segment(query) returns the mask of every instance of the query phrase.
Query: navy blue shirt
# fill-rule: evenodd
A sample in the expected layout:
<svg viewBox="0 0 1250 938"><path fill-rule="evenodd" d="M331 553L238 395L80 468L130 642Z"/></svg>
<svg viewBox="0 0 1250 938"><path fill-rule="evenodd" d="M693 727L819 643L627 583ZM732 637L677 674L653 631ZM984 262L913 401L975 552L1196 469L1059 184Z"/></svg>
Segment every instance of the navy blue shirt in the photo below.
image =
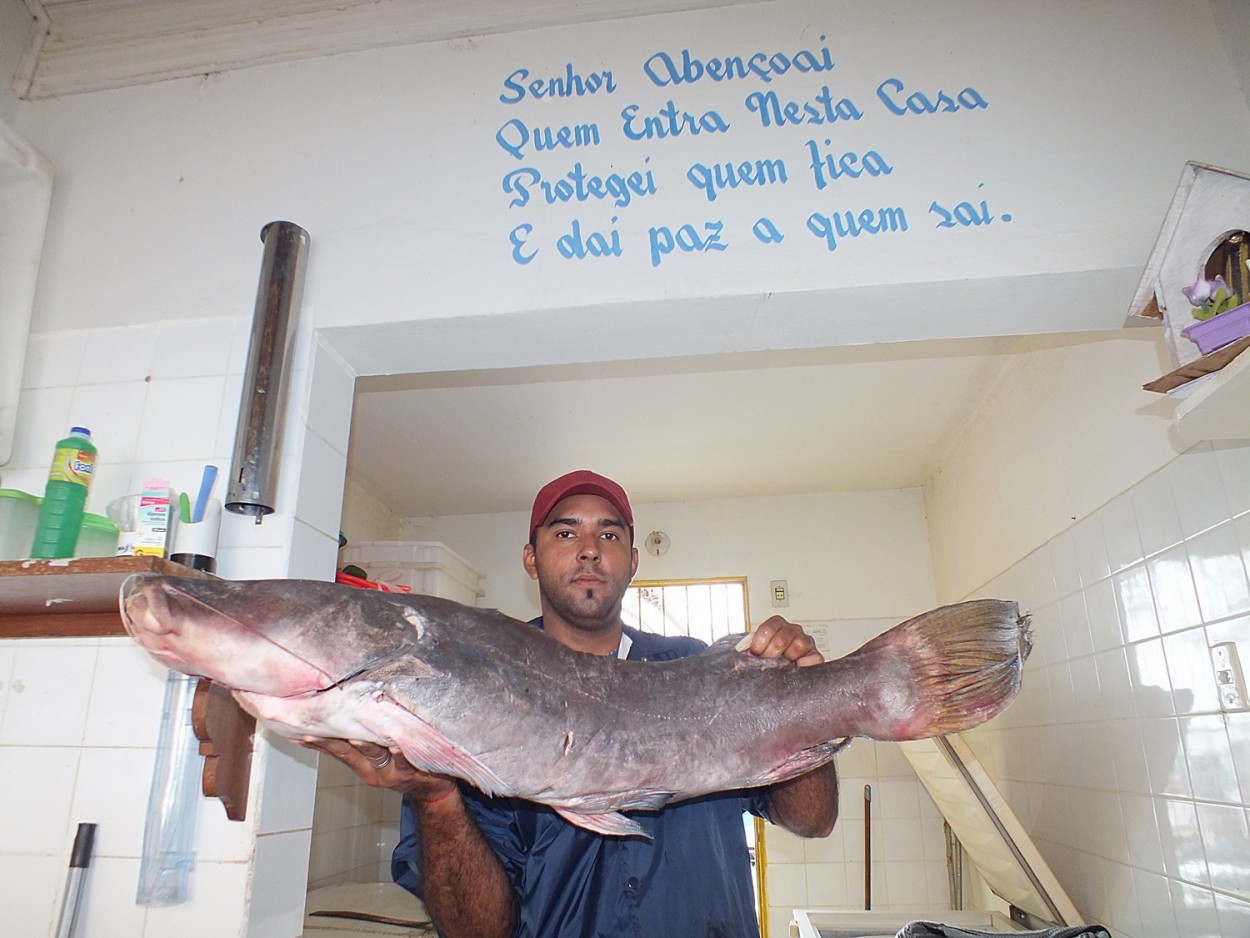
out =
<svg viewBox="0 0 1250 938"><path fill-rule="evenodd" d="M517 897L518 919L515 938L759 938L743 812L767 817L768 797L765 789L718 794L671 805L658 812L629 813L653 838L603 836L570 824L547 807L518 799L491 798L466 785L460 787L467 806L500 860ZM420 896L419 848L413 809L405 798L399 842L392 857L392 877L400 885ZM632 642L628 659L662 661L698 654L706 645L695 638L662 636L626 627Z"/></svg>

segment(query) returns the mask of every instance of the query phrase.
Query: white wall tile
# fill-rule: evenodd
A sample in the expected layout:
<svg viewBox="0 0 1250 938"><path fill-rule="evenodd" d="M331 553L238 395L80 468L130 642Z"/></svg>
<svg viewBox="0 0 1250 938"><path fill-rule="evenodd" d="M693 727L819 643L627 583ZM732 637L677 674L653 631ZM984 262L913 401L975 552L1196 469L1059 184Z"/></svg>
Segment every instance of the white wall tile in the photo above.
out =
<svg viewBox="0 0 1250 938"><path fill-rule="evenodd" d="M344 456L347 452L354 396L355 373L335 354L319 343L315 352L309 406L308 427Z"/></svg>
<svg viewBox="0 0 1250 938"><path fill-rule="evenodd" d="M1220 709L1220 704L1205 629L1200 626L1168 635L1163 638L1163 647L1172 686L1175 710L1178 715L1187 715L1216 712Z"/></svg>
<svg viewBox="0 0 1250 938"><path fill-rule="evenodd" d="M1200 614L1187 551L1184 544L1168 549L1150 558L1146 563L1160 631L1165 634L1200 623Z"/></svg>
<svg viewBox="0 0 1250 938"><path fill-rule="evenodd" d="M1148 719L1143 726L1143 737L1152 793L1158 796L1186 799L1192 798L1188 768L1182 742L1178 720L1174 718Z"/></svg>
<svg viewBox="0 0 1250 938"><path fill-rule="evenodd" d="M14 659L11 690L0 729L0 736L7 745L52 746L79 746L83 738L88 701L95 671L98 649L94 644L58 645L52 642L26 641L18 649Z"/></svg>
<svg viewBox="0 0 1250 938"><path fill-rule="evenodd" d="M1193 797L1200 801L1217 801L1231 804L1237 803L1240 795L1227 729L1221 715L1181 717L1179 727L1188 765ZM1250 870L1250 863L1245 869Z"/></svg>
<svg viewBox="0 0 1250 938"><path fill-rule="evenodd" d="M1125 639L1121 629L1114 585L1110 579L1103 579L1086 588L1083 594L1092 643L1095 652L1123 646Z"/></svg>
<svg viewBox="0 0 1250 938"><path fill-rule="evenodd" d="M1225 715L1226 724L1236 773L1238 777L1240 796L1237 800L1243 804L1250 805L1250 712L1243 711Z"/></svg>
<svg viewBox="0 0 1250 938"><path fill-rule="evenodd" d="M341 520L344 482L346 471L346 456L333 448L315 432L306 433L304 454L300 467L300 480L298 501L296 505L296 517L318 530L337 538Z"/></svg>
<svg viewBox="0 0 1250 938"><path fill-rule="evenodd" d="M1250 446L1234 443L1221 443L1213 446L1231 516L1236 517L1250 511Z"/></svg>
<svg viewBox="0 0 1250 938"><path fill-rule="evenodd" d="M1115 499L1102 508L1096 515L1102 529L1111 573L1139 563L1144 554L1131 499L1126 495Z"/></svg>
<svg viewBox="0 0 1250 938"><path fill-rule="evenodd" d="M59 848L70 828L69 813L78 770L79 750L70 747L5 745L0 765L0 831L4 832L0 850L5 854L27 854L44 855Z"/></svg>
<svg viewBox="0 0 1250 938"><path fill-rule="evenodd" d="M1186 543L1196 591L1196 596L1203 620L1207 621L1250 610L1250 585L1233 522L1227 521L1207 530Z"/></svg>
<svg viewBox="0 0 1250 938"><path fill-rule="evenodd" d="M64 854L49 856L0 852L0 879L7 887L0 891L0 916L6 935L41 938L52 933L53 923L57 922L62 904L68 864L73 838L72 834L65 843ZM89 934L85 928L80 928L78 934Z"/></svg>
<svg viewBox="0 0 1250 938"><path fill-rule="evenodd" d="M127 464L135 459L141 419L144 409L148 386L140 381L86 386L82 385L75 388L71 404L72 419L76 424L88 427L92 432L92 438L98 450L97 464L101 467L111 464Z"/></svg>
<svg viewBox="0 0 1250 938"><path fill-rule="evenodd" d="M1135 891L1138 903L1138 911L1142 925L1141 938L1174 938L1177 934L1175 917L1172 910L1171 895L1166 878L1155 873L1135 868L1133 874Z"/></svg>
<svg viewBox="0 0 1250 938"><path fill-rule="evenodd" d="M231 319L201 319L197 320L168 320L158 324L150 368L150 372L155 380L226 375L229 365L232 340Z"/></svg>
<svg viewBox="0 0 1250 938"><path fill-rule="evenodd" d="M1198 820L1202 835L1211 885L1217 889L1250 899L1250 887L1245 874L1250 868L1250 831L1245 808L1239 805L1206 804L1199 802L1196 807Z"/></svg>
<svg viewBox="0 0 1250 938"><path fill-rule="evenodd" d="M1172 489L1167 476L1161 471L1140 482L1132 491L1130 497L1137 522L1138 532L1145 555L1149 556L1179 543L1183 535Z"/></svg>
<svg viewBox="0 0 1250 938"><path fill-rule="evenodd" d="M45 333L31 335L28 342L22 379L22 388L68 387L75 384L87 346L89 333L84 331Z"/></svg>
<svg viewBox="0 0 1250 938"><path fill-rule="evenodd" d="M1245 901L1215 892L1214 897L1220 928L1219 935L1224 936L1237 936L1250 934L1250 901Z"/></svg>
<svg viewBox="0 0 1250 938"><path fill-rule="evenodd" d="M129 746L154 747L157 743L162 712L167 670L130 639L103 639L97 654L95 672L87 709L83 742L90 746Z"/></svg>
<svg viewBox="0 0 1250 938"><path fill-rule="evenodd" d="M191 902L182 906L148 907L143 938L236 938L244 933L240 923L245 922L249 888L249 866L244 863L207 863L198 863L191 882ZM299 931L288 931L288 935L298 935Z"/></svg>
<svg viewBox="0 0 1250 938"><path fill-rule="evenodd" d="M1047 546L1055 582L1056 597L1062 598L1079 591L1081 587L1080 566L1073 532L1069 529L1055 536Z"/></svg>
<svg viewBox="0 0 1250 938"><path fill-rule="evenodd" d="M263 835L257 838L247 933L250 938L287 938L301 933L307 882L307 859L309 854L311 830Z"/></svg>
<svg viewBox="0 0 1250 938"><path fill-rule="evenodd" d="M152 463L164 461L197 460L214 455L223 399L225 380L222 376L153 380L149 385L135 457L136 461ZM198 474L193 484L198 485Z"/></svg>
<svg viewBox="0 0 1250 938"><path fill-rule="evenodd" d="M26 489L42 497L56 442L64 436L72 426L71 403L74 393L72 387L51 387L49 388L25 389L20 392L15 426L13 447L6 473L8 478L9 469L34 468L41 470L38 475L39 486Z"/></svg>
<svg viewBox="0 0 1250 938"><path fill-rule="evenodd" d="M265 757L265 782L261 795L257 828L260 834L311 828L316 791L317 753L266 732L263 738L269 749Z"/></svg>
<svg viewBox="0 0 1250 938"><path fill-rule="evenodd" d="M1194 447L1177 458L1165 471L1172 489L1182 533L1186 538L1191 537L1231 517L1229 502L1225 494L1219 461L1209 442Z"/></svg>
<svg viewBox="0 0 1250 938"><path fill-rule="evenodd" d="M102 824L97 830L94 857L84 880L84 887L78 921L75 931L77 935L114 935L143 936L147 909L135 902L139 865L138 859L116 857L106 855L101 845L105 830Z"/></svg>
<svg viewBox="0 0 1250 938"><path fill-rule="evenodd" d="M1237 934L1235 932L1221 932L1218 917L1216 913L1214 897L1209 890L1205 890L1188 883L1170 879L1169 885L1172 896L1172 903L1179 936L1188 936Z"/></svg>
<svg viewBox="0 0 1250 938"><path fill-rule="evenodd" d="M1159 635L1159 620L1146 568L1143 564L1124 569L1113 575L1112 580L1114 586L1121 626L1126 642L1136 642Z"/></svg>
<svg viewBox="0 0 1250 938"><path fill-rule="evenodd" d="M138 858L141 854L153 769L155 750L130 748L83 748L81 754L70 814L71 824L75 826L80 822L93 822L98 824L95 843L96 854L102 856Z"/></svg>

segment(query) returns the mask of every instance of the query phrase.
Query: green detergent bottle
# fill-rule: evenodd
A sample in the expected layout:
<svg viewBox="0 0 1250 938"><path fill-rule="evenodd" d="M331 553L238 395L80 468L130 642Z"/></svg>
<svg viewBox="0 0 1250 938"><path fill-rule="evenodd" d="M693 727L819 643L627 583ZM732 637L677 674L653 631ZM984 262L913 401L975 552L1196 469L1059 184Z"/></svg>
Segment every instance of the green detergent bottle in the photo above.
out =
<svg viewBox="0 0 1250 938"><path fill-rule="evenodd" d="M57 443L39 515L31 554L31 558L73 558L82 523L85 504L97 454L96 446L91 441L89 428L72 427L69 435Z"/></svg>

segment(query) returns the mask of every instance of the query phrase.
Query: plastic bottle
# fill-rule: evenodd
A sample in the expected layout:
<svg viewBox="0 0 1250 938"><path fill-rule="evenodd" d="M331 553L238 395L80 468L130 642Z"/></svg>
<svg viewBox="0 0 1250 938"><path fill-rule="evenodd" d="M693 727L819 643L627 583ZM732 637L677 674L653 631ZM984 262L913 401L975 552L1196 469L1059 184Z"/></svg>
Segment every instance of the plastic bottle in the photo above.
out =
<svg viewBox="0 0 1250 938"><path fill-rule="evenodd" d="M31 554L32 558L69 558L73 556L82 523L84 509L97 452L90 438L90 430L84 427L72 427L69 436L57 442L39 515Z"/></svg>

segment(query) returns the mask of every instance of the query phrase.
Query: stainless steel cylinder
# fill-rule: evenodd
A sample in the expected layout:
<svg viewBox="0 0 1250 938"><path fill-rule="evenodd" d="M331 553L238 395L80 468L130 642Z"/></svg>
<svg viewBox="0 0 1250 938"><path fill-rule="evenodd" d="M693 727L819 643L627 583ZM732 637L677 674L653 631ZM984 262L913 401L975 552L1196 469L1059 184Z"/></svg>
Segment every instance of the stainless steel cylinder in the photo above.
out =
<svg viewBox="0 0 1250 938"><path fill-rule="evenodd" d="M224 507L230 512L254 516L257 524L275 509L291 354L296 334L310 236L305 230L290 222L276 221L264 225L260 234L264 250L229 481Z"/></svg>

